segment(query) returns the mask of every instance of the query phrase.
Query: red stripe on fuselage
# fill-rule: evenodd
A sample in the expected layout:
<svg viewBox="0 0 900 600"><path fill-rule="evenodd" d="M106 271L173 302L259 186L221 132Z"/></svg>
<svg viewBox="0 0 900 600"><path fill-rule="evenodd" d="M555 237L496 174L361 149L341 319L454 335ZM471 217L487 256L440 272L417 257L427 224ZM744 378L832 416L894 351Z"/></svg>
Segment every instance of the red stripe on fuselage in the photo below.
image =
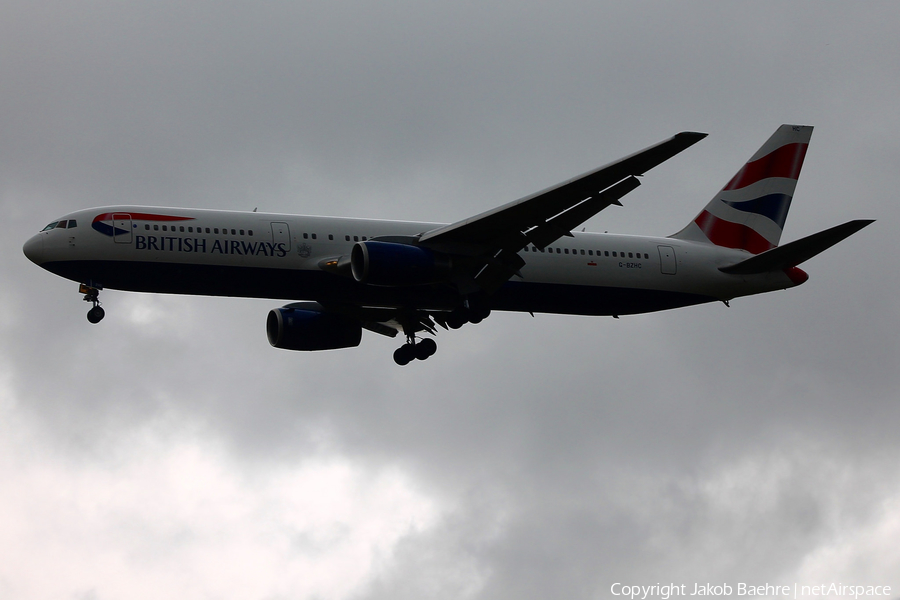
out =
<svg viewBox="0 0 900 600"><path fill-rule="evenodd" d="M726 186L724 190L740 189L763 179L774 177L797 179L799 175L809 144L792 143L781 147L767 155L755 161L746 163L743 167Z"/></svg>
<svg viewBox="0 0 900 600"><path fill-rule="evenodd" d="M695 220L696 223L711 242L718 246L747 250L755 255L770 249L776 247L752 229L744 225L723 220L704 210Z"/></svg>
<svg viewBox="0 0 900 600"><path fill-rule="evenodd" d="M164 215L146 213L120 212L118 211L114 213L106 213L98 215L93 219L93 222L112 220L114 214L117 215L128 215L135 220L160 221L173 221L194 220L194 217L187 217Z"/></svg>

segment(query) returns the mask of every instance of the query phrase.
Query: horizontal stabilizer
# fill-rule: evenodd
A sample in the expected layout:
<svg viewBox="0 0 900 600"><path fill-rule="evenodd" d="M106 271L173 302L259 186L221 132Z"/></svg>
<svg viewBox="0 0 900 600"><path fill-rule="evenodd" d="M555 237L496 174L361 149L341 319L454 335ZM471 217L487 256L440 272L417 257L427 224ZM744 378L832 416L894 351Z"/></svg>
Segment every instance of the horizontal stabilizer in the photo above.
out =
<svg viewBox="0 0 900 600"><path fill-rule="evenodd" d="M874 222L874 220L854 220L772 249L733 265L722 267L718 270L730 274L758 274L793 267L813 257Z"/></svg>

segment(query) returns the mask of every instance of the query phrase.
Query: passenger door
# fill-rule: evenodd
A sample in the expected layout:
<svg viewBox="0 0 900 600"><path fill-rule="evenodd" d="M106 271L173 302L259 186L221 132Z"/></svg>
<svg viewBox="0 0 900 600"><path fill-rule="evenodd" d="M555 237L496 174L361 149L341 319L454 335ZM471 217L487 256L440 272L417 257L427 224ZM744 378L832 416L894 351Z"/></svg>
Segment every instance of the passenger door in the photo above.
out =
<svg viewBox="0 0 900 600"><path fill-rule="evenodd" d="M271 224L273 243L276 244L283 243L285 252L289 252L291 248L291 238L288 224L285 222L272 222Z"/></svg>
<svg viewBox="0 0 900 600"><path fill-rule="evenodd" d="M113 238L116 243L129 244L133 242L133 227L131 215L122 213L115 213L112 215L113 231Z"/></svg>
<svg viewBox="0 0 900 600"><path fill-rule="evenodd" d="M677 270L677 261L674 248L670 246L659 245L658 248L660 259L660 265L662 274L676 274Z"/></svg>

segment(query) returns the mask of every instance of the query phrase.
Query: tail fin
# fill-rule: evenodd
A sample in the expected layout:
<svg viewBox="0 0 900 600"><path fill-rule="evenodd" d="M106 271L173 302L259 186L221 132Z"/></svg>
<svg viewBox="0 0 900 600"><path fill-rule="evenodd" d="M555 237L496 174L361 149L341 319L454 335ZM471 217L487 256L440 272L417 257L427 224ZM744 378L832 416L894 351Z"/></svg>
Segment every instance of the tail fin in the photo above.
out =
<svg viewBox="0 0 900 600"><path fill-rule="evenodd" d="M715 244L724 247L743 249L757 255L778 245L812 132L812 126L782 125L750 159L694 220L683 229L669 237Z"/></svg>

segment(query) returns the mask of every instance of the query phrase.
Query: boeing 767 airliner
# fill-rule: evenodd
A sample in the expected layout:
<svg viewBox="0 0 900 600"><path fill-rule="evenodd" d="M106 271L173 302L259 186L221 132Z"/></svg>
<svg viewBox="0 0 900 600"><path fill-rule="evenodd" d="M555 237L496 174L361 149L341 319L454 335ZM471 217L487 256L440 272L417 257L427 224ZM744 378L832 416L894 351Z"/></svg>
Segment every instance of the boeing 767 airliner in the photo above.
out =
<svg viewBox="0 0 900 600"><path fill-rule="evenodd" d="M266 328L270 345L291 350L323 350L358 346L364 329L392 337L402 332L407 342L393 353L398 365L429 358L438 348L432 337L439 326L453 329L483 320L492 310L614 316L651 312L749 295L796 286L808 279L800 264L870 224L872 220L854 220L779 247L780 238L812 132L809 126L782 125L688 225L668 238L574 232L575 228L640 185L638 177L702 139L706 134L685 132L610 164L524 198L452 224L445 224L159 207L114 206L81 210L54 220L24 244L25 256L41 267L80 284L79 291L92 306L87 319L95 324L105 316L98 295L104 289L181 294L289 299L297 301L269 311Z"/></svg>

